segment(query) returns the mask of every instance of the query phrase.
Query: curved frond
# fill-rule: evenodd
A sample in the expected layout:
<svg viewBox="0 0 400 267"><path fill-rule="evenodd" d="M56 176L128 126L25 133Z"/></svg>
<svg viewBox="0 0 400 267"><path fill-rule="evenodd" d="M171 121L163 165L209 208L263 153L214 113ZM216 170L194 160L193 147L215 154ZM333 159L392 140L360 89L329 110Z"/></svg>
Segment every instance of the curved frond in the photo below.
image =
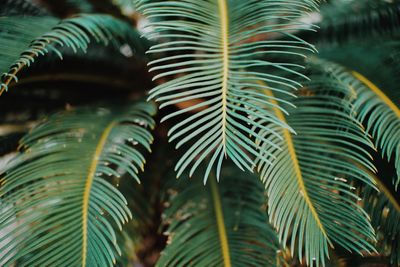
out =
<svg viewBox="0 0 400 267"><path fill-rule="evenodd" d="M153 127L153 121L150 116L154 113L154 105L139 103L128 107L114 110L102 109L79 109L55 114L35 128L21 140L22 152L9 163L1 179L1 200L0 230L11 226L11 230L0 237L0 262L6 266L12 263L23 266L112 266L120 250L116 240L116 233L131 216L124 196L110 184L107 177L118 177L126 173L139 180L137 175L145 161L141 152L144 148L148 150L153 138L147 128Z"/></svg>
<svg viewBox="0 0 400 267"><path fill-rule="evenodd" d="M318 64L326 69L353 90L355 95L354 108L358 120L366 126L366 130L373 138L375 146L381 149L384 156L389 160L393 159L397 172L397 176L393 181L397 189L400 182L400 112L399 103L394 102L379 88L367 78L357 72L345 69L344 67L322 60Z"/></svg>
<svg viewBox="0 0 400 267"><path fill-rule="evenodd" d="M124 194L128 202L128 206L134 215L134 219L124 226L123 237L124 243L121 247L122 251L122 257L118 259L116 266L131 266L133 261L134 262L144 266L154 266L158 259L155 255L159 255L164 248L167 238L160 229L163 225L162 220L162 214L168 193L169 187L165 185L172 182L170 178L173 178L171 171L177 156L174 148L170 146L165 138L160 138L157 136L152 147L152 153L146 157L146 165L144 173L141 176L141 183L132 185L132 181L129 176L125 176L120 179L115 179L119 186L120 191ZM177 180L171 179L175 182Z"/></svg>
<svg viewBox="0 0 400 267"><path fill-rule="evenodd" d="M279 238L283 245L289 245L293 254L297 252L300 262L304 258L308 266L325 266L325 262L329 255L329 247L333 248L337 245L347 250L359 253L376 251L369 240L374 240L374 231L365 212L357 203L360 199L354 191L351 181L360 181L373 186L373 181L369 174L357 165L363 166L370 171L374 171L368 149L372 144L365 135L360 124L351 114L352 110L347 88L322 72L312 71L310 79L299 92L297 99L293 103L298 107L287 109L290 115L286 116L280 108L286 104L274 102L275 106L273 110L282 121L286 121L296 131L295 135L286 129L273 126L275 131L280 132L284 138L280 140L266 131L260 133L270 142L276 142L282 150L268 148L268 143L261 142L261 146L267 150L265 158L259 158L259 172L266 187L268 198L268 211L271 222L279 231ZM272 166L264 160L270 158L269 154L275 157ZM264 90L263 93L274 96L271 90Z"/></svg>
<svg viewBox="0 0 400 267"><path fill-rule="evenodd" d="M374 176L379 192L370 187L367 187L362 190L363 201L365 210L370 214L372 224L377 231L378 243L378 249L381 254L385 255L389 255L391 263L394 267L400 265L400 203L393 188L388 187L378 176Z"/></svg>
<svg viewBox="0 0 400 267"><path fill-rule="evenodd" d="M52 17L4 17L0 18L0 55L2 59L0 63L0 70L3 74L2 75L0 87L0 94L4 92L12 82L17 82L17 75L21 70L30 66L38 57L46 54L51 50L62 59L61 47L66 47L75 52L81 51L85 52L89 44L93 40L104 45L112 44L117 44L122 40L135 40L138 36L135 30L127 23L108 15L91 14L89 15L82 15L62 20Z"/></svg>
<svg viewBox="0 0 400 267"><path fill-rule="evenodd" d="M161 254L157 266L223 266L227 267L234 266L276 266L278 245L276 234L268 222L267 216L263 208L263 190L261 182L250 175L242 172L237 172L233 167L222 169L223 179L217 184L214 177L209 177L208 186L204 186L199 178L171 191L175 192L170 201L170 205L164 213L164 221L168 226L167 231L168 239L167 246ZM189 247L184 245L190 243Z"/></svg>
<svg viewBox="0 0 400 267"><path fill-rule="evenodd" d="M400 90L398 90L398 85L400 82L400 40L393 40L393 38L379 38L380 42L376 42L376 38L371 38L360 43L352 42L346 43L339 46L324 46L323 48L319 47L319 51L318 58L324 59L346 67L346 68L351 69L363 74L363 76L372 78L374 83L380 88L384 89L387 96L391 98L393 102L400 102ZM381 67L385 65L385 69Z"/></svg>
<svg viewBox="0 0 400 267"><path fill-rule="evenodd" d="M149 33L145 35L150 39L156 38L164 42L150 48L149 53L168 53L166 57L152 61L150 70L159 72L153 79L170 79L151 90L149 98L161 102L160 108L182 103L190 103L187 107L169 114L163 118L164 121L173 118L180 121L169 130L170 141L179 140L176 147L189 146L175 167L179 177L188 168L190 176L205 158L210 156L209 166L204 176L205 181L213 165L217 164L217 179L224 158L229 158L241 169L253 170L255 157L259 156L261 152L251 136L257 136L257 131L263 127L258 121L267 122L289 128L270 111L261 109L256 113L250 113L244 106L254 100L258 103L268 102L269 97L255 92L262 86L253 81L260 80L267 82L273 91L282 91L289 95L300 85L296 80L305 78L297 70L303 66L285 60L280 61L261 59L260 55L290 56L294 59L302 58L304 52L315 50L311 45L292 35L293 31L309 27L299 21L300 17L315 9L317 4L317 0L293 0L289 1L249 0L245 1L213 0L157 1L137 0L138 10L150 20L148 25ZM277 69L298 75L294 80L270 74ZM257 72L256 67L266 67L271 73ZM278 39L286 36L288 40Z"/></svg>

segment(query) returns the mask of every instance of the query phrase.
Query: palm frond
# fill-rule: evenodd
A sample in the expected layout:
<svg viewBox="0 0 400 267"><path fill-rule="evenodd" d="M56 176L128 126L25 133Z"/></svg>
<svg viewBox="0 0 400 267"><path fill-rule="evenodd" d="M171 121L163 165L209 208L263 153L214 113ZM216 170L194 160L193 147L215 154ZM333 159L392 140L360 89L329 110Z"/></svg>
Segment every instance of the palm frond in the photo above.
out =
<svg viewBox="0 0 400 267"><path fill-rule="evenodd" d="M359 253L376 251L369 240L374 240L374 231L365 212L357 203L360 199L354 191L351 181L360 181L373 186L373 181L369 174L357 165L363 166L370 171L375 171L368 150L373 145L366 136L357 120L352 117L351 100L348 89L327 74L309 66L311 71L310 79L299 92L297 99L293 103L298 107L287 109L291 116L286 116L281 110L285 104L273 101L274 106L273 110L282 121L286 121L295 130L296 135L285 129L272 125L273 130L280 133L284 138L280 140L266 131L259 132L270 142L275 143L283 150L269 148L262 140L261 145L266 151L266 156L259 159L259 171L262 179L265 184L268 197L268 211L271 222L277 229L283 246L290 245L292 253L297 252L300 262L304 258L308 266L325 266L325 262L329 255L329 247L333 248L337 245L347 250ZM271 97L280 98L274 95L270 89L262 91ZM271 157L275 158L271 166L266 160Z"/></svg>
<svg viewBox="0 0 400 267"><path fill-rule="evenodd" d="M84 108L60 113L52 116L35 128L21 140L22 152L9 163L1 179L1 204L0 229L13 228L0 238L1 249L0 261L5 267L13 263L24 266L112 266L120 250L116 240L116 229L121 229L123 224L131 217L125 198L117 189L110 184L107 177L118 176L128 173L138 181L138 172L145 162L142 152L144 148L148 150L153 138L147 129L153 127L154 123L150 116L155 112L153 104L138 103L127 107L113 110L103 109Z"/></svg>
<svg viewBox="0 0 400 267"><path fill-rule="evenodd" d="M17 81L17 75L21 70L30 66L38 57L46 54L51 50L62 59L62 51L61 47L66 47L75 52L81 51L85 52L89 44L93 40L104 45L113 44L117 45L121 40L135 40L138 36L131 26L125 22L108 15L91 14L89 15L80 15L75 17L62 20L52 17L6 17L0 18L0 55L2 59L0 63L0 69L3 73L0 86L0 94L7 89L11 82Z"/></svg>
<svg viewBox="0 0 400 267"><path fill-rule="evenodd" d="M197 177L170 190L173 194L169 201L169 205L164 214L164 222L169 225L166 231L168 237L167 246L162 253L156 266L270 266L276 266L278 245L276 234L268 222L267 216L263 208L263 189L260 180L245 173L236 171L233 167L223 167L222 172L223 178L217 185L215 177L211 177L206 188L201 182L201 177ZM190 247L185 246L185 244L190 243Z"/></svg>
<svg viewBox="0 0 400 267"><path fill-rule="evenodd" d="M231 1L225 0L214 1L199 0L174 1L156 1L138 0L138 11L144 14L150 21L148 25L149 33L145 35L150 39L158 39L163 42L150 48L149 53L170 53L166 57L154 60L150 63L151 71L160 71L153 79L171 79L152 89L149 98L161 102L160 109L183 102L190 103L187 107L164 116L163 121L174 118L181 121L169 130L170 141L180 140L175 147L189 146L176 165L177 177L190 167L190 176L207 156L211 157L203 179L207 179L213 165L217 164L217 179L224 158L229 158L242 170L254 170L254 158L260 155L260 149L249 135L257 136L257 130L252 130L254 125L258 129L263 128L256 120L279 125L284 125L274 114L266 110L250 114L244 105L253 99L260 103L268 101L270 97L254 92L262 86L253 81L262 80L269 83L273 91L283 91L290 95L299 85L297 80L305 78L297 70L303 66L287 60L279 61L260 59L259 55L287 55L294 59L302 58L304 51L314 51L313 46L292 35L292 31L309 27L297 20L316 8L318 1L310 0L271 1L267 0ZM277 69L297 74L296 79L287 79L267 73L258 72L255 68L261 66L268 67L270 72ZM268 36L268 40L256 37L264 35ZM278 39L285 36L290 40ZM249 120L248 116L257 116Z"/></svg>
<svg viewBox="0 0 400 267"><path fill-rule="evenodd" d="M166 242L166 237L160 229L162 228L162 214L168 193L169 188L166 184L170 184L171 171L177 156L174 148L169 145L166 139L159 136L155 136L155 141L152 147L152 153L145 158L147 162L144 173L141 176L141 183L132 185L132 179L126 175L120 179L114 179L119 186L120 191L125 195L128 202L128 206L135 218L124 227L123 238L126 244L121 249L126 250L126 253L122 252L122 257L117 260L117 266L128 266L134 262L144 266L154 266L160 253L164 249Z"/></svg>
<svg viewBox="0 0 400 267"><path fill-rule="evenodd" d="M390 258L390 263L394 266L400 265L400 204L393 187L393 190L382 181L378 176L374 175L374 178L377 183L378 191L374 190L373 188L367 187L362 190L363 201L365 210L368 212L371 218L371 222L375 229L377 229L378 245L377 247L381 255L388 255Z"/></svg>
<svg viewBox="0 0 400 267"><path fill-rule="evenodd" d="M350 42L344 43L338 46L327 46L319 47L319 52L318 57L336 63L363 74L365 76L371 78L374 84L385 90L385 94L392 99L392 102L399 103L400 99L400 92L398 89L398 85L400 82L400 41L392 38L380 38L378 43L374 37L361 42ZM364 56L368 53L368 57ZM381 67L385 65L385 69Z"/></svg>
<svg viewBox="0 0 400 267"><path fill-rule="evenodd" d="M325 61L319 61L319 66L324 67L350 88L351 88L356 96L354 103L354 110L357 114L357 119L366 126L366 130L373 138L374 145L382 150L382 154L389 160L393 159L397 171L397 175L393 182L397 189L400 182L400 111L399 104L394 103L384 92L368 79L361 74L357 72L349 70L339 65Z"/></svg>

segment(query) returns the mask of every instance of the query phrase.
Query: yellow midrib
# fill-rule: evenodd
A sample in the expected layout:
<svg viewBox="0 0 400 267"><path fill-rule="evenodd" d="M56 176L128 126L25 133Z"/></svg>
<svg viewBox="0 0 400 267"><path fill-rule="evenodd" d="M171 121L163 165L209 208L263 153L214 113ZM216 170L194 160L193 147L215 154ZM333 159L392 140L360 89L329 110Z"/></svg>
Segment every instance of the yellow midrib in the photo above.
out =
<svg viewBox="0 0 400 267"><path fill-rule="evenodd" d="M382 101L384 103L395 113L398 118L400 118L400 110L398 106L391 101L389 97L385 96L387 95L373 83L371 81L361 74L355 71L351 71L352 75L361 82L365 85L379 97ZM394 207L396 211L400 212L400 205L392 194L387 188L379 179L376 175L373 175L373 176L378 187L380 191L381 191L385 194L389 201Z"/></svg>
<svg viewBox="0 0 400 267"><path fill-rule="evenodd" d="M102 153L104 146L111 131L116 124L116 122L111 122L105 129L99 140L98 144L94 153L92 161L90 165L88 174L86 179L83 197L82 208L82 267L86 267L86 262L88 239L87 241L88 229L87 231L88 225L88 211L89 207L90 193L97 167L100 155Z"/></svg>
<svg viewBox="0 0 400 267"><path fill-rule="evenodd" d="M7 78L3 83L3 84L7 86L13 81L13 77L17 75L17 73L21 71L27 64L25 63L20 63L17 68L16 68L10 73L9 74ZM4 93L5 89L5 87L4 87L0 89L0 96ZM26 56L30 57L37 56L37 55L33 52Z"/></svg>
<svg viewBox="0 0 400 267"><path fill-rule="evenodd" d="M302 174L296 153L294 145L291 134L288 129L282 129L284 137L286 144L288 148L290 157L292 161L295 171L298 184L300 188L300 192L301 192L319 228L324 236L328 239L326 232L322 224L309 196L307 192ZM274 105L273 110L276 115L281 122L286 123L286 118L282 111L275 106L279 106L278 102L274 98L274 94L270 91L272 90L264 89L264 93L270 97L271 97L270 102ZM263 86L266 83L260 82Z"/></svg>
<svg viewBox="0 0 400 267"><path fill-rule="evenodd" d="M397 212L400 212L400 206L396 199L385 185L385 184L382 183L376 175L374 175L374 178L377 186L381 192L385 194L389 201L393 206Z"/></svg>
<svg viewBox="0 0 400 267"><path fill-rule="evenodd" d="M212 177L210 184L211 184L211 188L214 208L217 224L222 253L224 265L224 267L232 267L231 262L229 248L228 243L228 239L225 226L222 208L221 201L216 182L215 181L215 177Z"/></svg>
<svg viewBox="0 0 400 267"><path fill-rule="evenodd" d="M400 111L399 107L390 100L390 98L385 95L382 90L381 90L373 83L364 76L361 74L355 71L351 71L352 75L364 84L376 94L382 101L383 102L395 113L398 118L400 118Z"/></svg>
<svg viewBox="0 0 400 267"><path fill-rule="evenodd" d="M222 100L222 143L225 154L226 154L226 134L225 130L226 126L227 104L228 77L229 73L229 37L228 30L229 24L228 13L228 9L226 0L218 0L219 11L221 28L221 45L223 66L222 75L222 84L221 88Z"/></svg>

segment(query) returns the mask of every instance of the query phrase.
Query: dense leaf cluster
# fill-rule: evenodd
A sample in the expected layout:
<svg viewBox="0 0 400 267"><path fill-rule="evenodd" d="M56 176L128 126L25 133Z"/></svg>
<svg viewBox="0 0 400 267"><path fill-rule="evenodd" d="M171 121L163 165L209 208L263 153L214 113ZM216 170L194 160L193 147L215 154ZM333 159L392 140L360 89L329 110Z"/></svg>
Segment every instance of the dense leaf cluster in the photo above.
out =
<svg viewBox="0 0 400 267"><path fill-rule="evenodd" d="M398 89L400 54L399 36L400 10L398 1L374 1L342 0L321 2L316 0L215 0L55 1L3 0L0 6L0 108L0 266L129 266L133 264L148 266L337 266L357 266L366 258L371 262L393 266L400 265L400 203L398 195L400 180L400 94Z"/></svg>

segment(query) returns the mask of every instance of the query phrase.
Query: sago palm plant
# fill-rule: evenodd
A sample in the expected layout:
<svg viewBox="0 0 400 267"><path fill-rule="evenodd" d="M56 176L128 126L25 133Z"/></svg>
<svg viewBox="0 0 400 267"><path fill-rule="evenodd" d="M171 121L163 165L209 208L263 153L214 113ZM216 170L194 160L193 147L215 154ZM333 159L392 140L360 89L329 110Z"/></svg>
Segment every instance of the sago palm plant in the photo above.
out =
<svg viewBox="0 0 400 267"><path fill-rule="evenodd" d="M0 157L0 266L11 266L341 266L400 266L400 93L399 89L400 75L400 3L395 0L332 0L114 0L55 1L3 0L0 6Z"/></svg>

